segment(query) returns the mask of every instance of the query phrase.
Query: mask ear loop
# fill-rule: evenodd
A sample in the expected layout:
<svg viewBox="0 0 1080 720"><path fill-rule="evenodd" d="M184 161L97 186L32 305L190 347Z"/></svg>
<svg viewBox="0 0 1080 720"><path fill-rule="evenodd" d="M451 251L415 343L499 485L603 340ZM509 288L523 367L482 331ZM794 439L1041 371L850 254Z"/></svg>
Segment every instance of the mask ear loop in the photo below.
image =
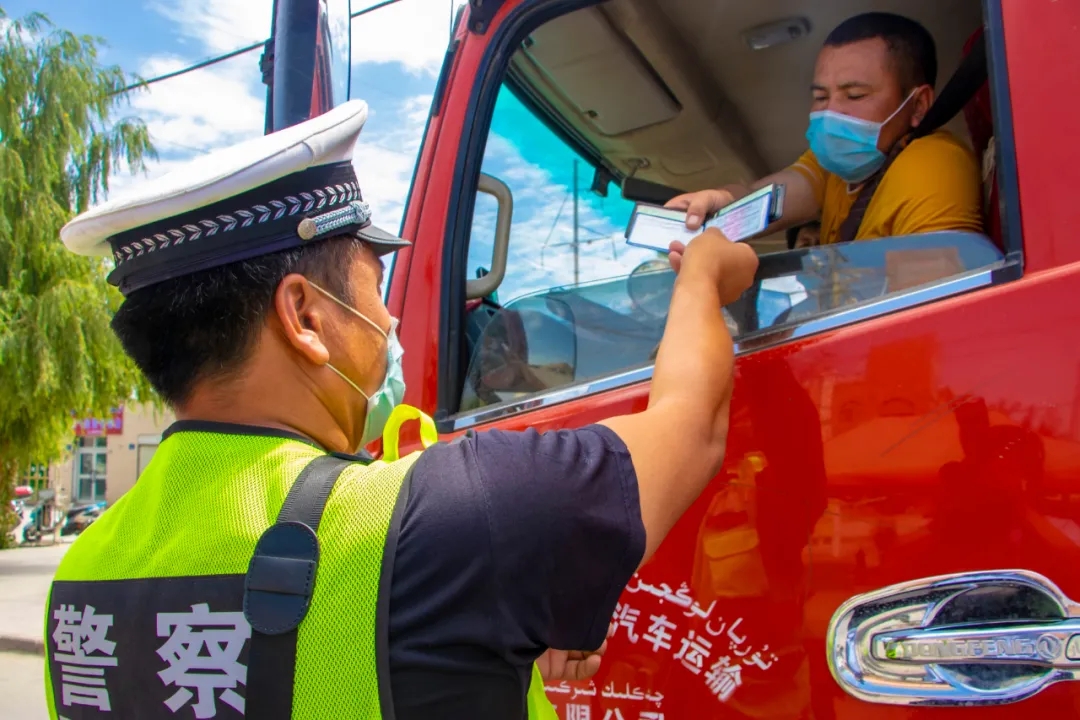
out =
<svg viewBox="0 0 1080 720"><path fill-rule="evenodd" d="M419 419L421 424L420 432L423 445L425 449L436 443L439 437L433 419L418 409L407 406L399 406L391 412L383 431L384 460L393 461L398 459L399 451L399 435L401 424L410 419ZM391 318L391 326L389 331L384 331L373 321L308 278L309 284L328 298L370 325L382 335L390 348L390 333L395 331L398 324L397 318ZM329 368L370 403L370 396L361 389L352 380L327 361L326 366Z"/></svg>
<svg viewBox="0 0 1080 720"><path fill-rule="evenodd" d="M927 107L927 112L924 112L921 118L919 118L919 124L909 129L910 133L914 131L925 122L929 107L934 104L932 99ZM925 87L929 87L933 92L933 86L924 84L916 87L911 93L905 104Z"/></svg>
<svg viewBox="0 0 1080 720"><path fill-rule="evenodd" d="M330 369L355 390L368 401L370 401L370 396L365 393L365 392L343 373L327 361L326 366Z"/></svg>
<svg viewBox="0 0 1080 720"><path fill-rule="evenodd" d="M308 279L309 284L328 298L367 323L379 332L385 339L389 339L389 332L382 329L376 323L354 308L327 291L314 282Z"/></svg>
<svg viewBox="0 0 1080 720"><path fill-rule="evenodd" d="M912 90L901 104L886 120L881 123L880 127L883 128L897 116L906 106L919 90L923 86L918 86Z"/></svg>
<svg viewBox="0 0 1080 720"><path fill-rule="evenodd" d="M383 339L390 340L390 334L374 323L363 313L338 299L331 293L329 293L312 280L307 280L310 285L331 300L337 303L357 317L369 325L375 328L382 335ZM339 378L346 381L350 385L352 389L361 394L366 401L370 402L372 397L360 389L360 385L358 385L347 377L345 372L343 372L327 362L326 367L333 370Z"/></svg>

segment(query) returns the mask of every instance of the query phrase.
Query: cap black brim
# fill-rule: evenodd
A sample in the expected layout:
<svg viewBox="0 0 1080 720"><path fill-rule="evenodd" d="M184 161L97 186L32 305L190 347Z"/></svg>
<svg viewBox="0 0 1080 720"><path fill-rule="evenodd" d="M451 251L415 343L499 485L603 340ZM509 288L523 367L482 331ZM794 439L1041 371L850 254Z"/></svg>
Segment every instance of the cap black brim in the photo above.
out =
<svg viewBox="0 0 1080 720"><path fill-rule="evenodd" d="M410 242L383 230L373 225L369 225L354 232L356 236L369 245L377 256L383 256L397 251L403 248L411 246Z"/></svg>

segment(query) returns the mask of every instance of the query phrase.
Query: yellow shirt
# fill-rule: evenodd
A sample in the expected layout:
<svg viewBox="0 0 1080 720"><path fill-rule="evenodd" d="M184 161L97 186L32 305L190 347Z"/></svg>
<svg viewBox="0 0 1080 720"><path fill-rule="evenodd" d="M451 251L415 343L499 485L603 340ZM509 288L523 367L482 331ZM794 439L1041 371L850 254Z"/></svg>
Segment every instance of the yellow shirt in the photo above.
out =
<svg viewBox="0 0 1080 720"><path fill-rule="evenodd" d="M896 158L882 179L867 209L856 237L860 240L947 230L983 232L981 204L981 177L975 155L948 131L939 130L925 137L914 140ZM839 231L858 194L858 187L851 188L843 179L823 169L809 149L791 166L811 183L821 211L821 244L837 243Z"/></svg>

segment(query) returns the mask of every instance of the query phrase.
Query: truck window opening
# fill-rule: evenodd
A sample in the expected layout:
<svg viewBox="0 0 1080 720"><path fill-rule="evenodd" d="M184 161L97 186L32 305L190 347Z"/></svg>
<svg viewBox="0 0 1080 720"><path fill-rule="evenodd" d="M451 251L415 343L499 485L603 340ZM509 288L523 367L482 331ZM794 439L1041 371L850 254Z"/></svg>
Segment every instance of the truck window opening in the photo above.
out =
<svg viewBox="0 0 1080 720"><path fill-rule="evenodd" d="M642 0L616 0L562 15L534 29L502 70L502 79L488 132L480 171L505 183L513 197L504 275L492 293L465 302L461 353L463 361L455 405L443 411L463 415L563 390L568 398L592 393L591 383L646 377L664 328L674 277L663 254L626 244L622 234L636 202L620 194L621 180L631 178L676 193L746 182L790 166L806 150L807 92L822 39L843 17L805 3L811 34L755 51L737 26L716 30L708 44L692 24L692 1L669 6ZM744 352L906 306L921 291L930 299L979 285L1007 264L996 200L995 140L986 87L942 130L960 142L981 171L983 213L979 228L943 228L930 232L885 234L848 243L788 247L786 226L749 241L763 258L757 283L727 311L730 329ZM937 91L947 84L976 39L983 20L979 1L951 5L948 16L932 2L912 2L903 12L927 28L938 50ZM462 282L493 271L500 203L492 195L476 194ZM737 20L775 13L766 2ZM674 49L672 36L693 50ZM666 41L657 24L675 31ZM877 9L869 0L858 11Z"/></svg>

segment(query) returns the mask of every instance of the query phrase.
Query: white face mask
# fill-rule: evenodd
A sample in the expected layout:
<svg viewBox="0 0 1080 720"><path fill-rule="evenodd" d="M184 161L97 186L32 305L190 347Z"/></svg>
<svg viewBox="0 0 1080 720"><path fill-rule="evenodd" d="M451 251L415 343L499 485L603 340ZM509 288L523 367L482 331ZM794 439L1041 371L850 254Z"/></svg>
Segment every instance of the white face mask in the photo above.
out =
<svg viewBox="0 0 1080 720"><path fill-rule="evenodd" d="M392 411L404 400L405 384L401 362L404 352L397 336L396 329L399 323L398 319L392 317L389 332L382 330L377 324L354 308L333 295L309 279L311 285L327 297L377 330L387 342L387 370L380 388L369 396L354 382L338 369L328 362L326 366L366 399L366 416L363 434L360 444L361 448L380 436Z"/></svg>

